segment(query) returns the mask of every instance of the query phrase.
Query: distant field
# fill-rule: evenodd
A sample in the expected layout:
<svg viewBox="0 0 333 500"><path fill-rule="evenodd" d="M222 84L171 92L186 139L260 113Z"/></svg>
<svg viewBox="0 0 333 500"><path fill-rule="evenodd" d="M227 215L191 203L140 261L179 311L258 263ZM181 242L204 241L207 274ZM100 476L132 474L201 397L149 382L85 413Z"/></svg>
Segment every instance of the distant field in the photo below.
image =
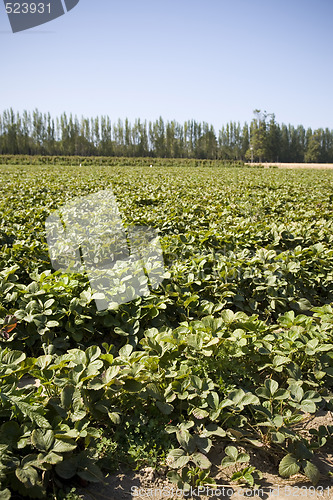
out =
<svg viewBox="0 0 333 500"><path fill-rule="evenodd" d="M263 165L263 166L268 168L269 167L286 168L291 169L295 168L310 169L331 169L333 168L333 164L313 163L252 163L252 165ZM251 166L251 163L246 164Z"/></svg>

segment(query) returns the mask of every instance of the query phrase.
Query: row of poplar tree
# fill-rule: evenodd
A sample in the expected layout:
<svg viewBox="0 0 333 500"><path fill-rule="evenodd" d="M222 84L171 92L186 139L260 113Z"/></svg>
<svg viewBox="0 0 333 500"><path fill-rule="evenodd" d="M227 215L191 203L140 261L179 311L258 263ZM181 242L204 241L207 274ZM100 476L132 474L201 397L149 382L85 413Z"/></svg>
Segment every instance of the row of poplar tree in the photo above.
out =
<svg viewBox="0 0 333 500"><path fill-rule="evenodd" d="M54 118L48 113L41 113L37 109L32 112L15 113L11 108L0 113L0 154L56 155L107 156L159 157L240 160L266 162L333 162L333 130L325 129L305 129L302 125L295 126L276 123L274 115L256 109L251 124L231 122L224 126L216 133L212 125L191 120L181 124L173 120L165 122L161 117L155 121L142 121L138 119L132 124L128 119L113 121L107 116L92 118L80 118L64 113L59 117Z"/></svg>

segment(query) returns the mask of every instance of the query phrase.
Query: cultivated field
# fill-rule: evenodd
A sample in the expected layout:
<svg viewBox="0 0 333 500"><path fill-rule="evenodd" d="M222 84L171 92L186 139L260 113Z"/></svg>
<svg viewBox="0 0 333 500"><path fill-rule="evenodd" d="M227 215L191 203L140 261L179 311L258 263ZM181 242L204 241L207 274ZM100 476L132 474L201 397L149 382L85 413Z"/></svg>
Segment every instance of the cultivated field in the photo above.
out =
<svg viewBox="0 0 333 500"><path fill-rule="evenodd" d="M70 487L89 485L92 493L106 474L128 469L149 470L145 485L169 483L181 489L225 483L237 487L274 487L274 480L302 481L316 493L324 492L327 499L332 472L333 342L333 173L329 170L269 169L215 166L211 161L208 167L167 166L167 159L164 166L93 165L78 167L50 165L0 165L2 192L0 203L0 498L77 498ZM158 231L165 266L164 281L148 294L117 306L112 302L107 310L98 310L84 268L66 272L52 270L45 236L45 221L51 213L73 199L112 187L125 227L148 226Z"/></svg>

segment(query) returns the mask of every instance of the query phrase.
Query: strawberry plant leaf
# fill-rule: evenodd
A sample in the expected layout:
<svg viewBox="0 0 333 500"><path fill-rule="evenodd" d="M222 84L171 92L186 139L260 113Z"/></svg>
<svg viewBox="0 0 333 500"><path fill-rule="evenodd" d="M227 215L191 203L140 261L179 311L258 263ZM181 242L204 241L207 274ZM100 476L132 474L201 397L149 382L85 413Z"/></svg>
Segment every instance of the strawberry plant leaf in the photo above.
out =
<svg viewBox="0 0 333 500"><path fill-rule="evenodd" d="M295 456L291 454L287 454L280 462L279 467L279 474L283 477L288 478L295 474L297 474L300 470L300 466L297 462L297 460Z"/></svg>

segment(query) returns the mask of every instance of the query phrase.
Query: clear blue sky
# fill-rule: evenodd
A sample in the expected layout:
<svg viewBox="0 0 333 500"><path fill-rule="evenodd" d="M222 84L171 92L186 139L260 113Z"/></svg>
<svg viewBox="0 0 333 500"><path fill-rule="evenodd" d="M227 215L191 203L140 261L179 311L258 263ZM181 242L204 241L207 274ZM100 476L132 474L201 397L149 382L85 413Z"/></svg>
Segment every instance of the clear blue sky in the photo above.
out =
<svg viewBox="0 0 333 500"><path fill-rule="evenodd" d="M216 130L229 121L251 122L255 107L275 114L278 122L315 128L326 127L333 129L333 0L80 0L79 4L67 14L49 23L25 32L12 34L3 2L0 2L0 37L1 51L0 112L11 106L17 111L38 109L43 112L50 111L54 116L64 112L87 116L109 115L112 120L128 118L133 122L135 118L153 120L161 116L166 120L176 119L179 123L191 118L213 124Z"/></svg>

